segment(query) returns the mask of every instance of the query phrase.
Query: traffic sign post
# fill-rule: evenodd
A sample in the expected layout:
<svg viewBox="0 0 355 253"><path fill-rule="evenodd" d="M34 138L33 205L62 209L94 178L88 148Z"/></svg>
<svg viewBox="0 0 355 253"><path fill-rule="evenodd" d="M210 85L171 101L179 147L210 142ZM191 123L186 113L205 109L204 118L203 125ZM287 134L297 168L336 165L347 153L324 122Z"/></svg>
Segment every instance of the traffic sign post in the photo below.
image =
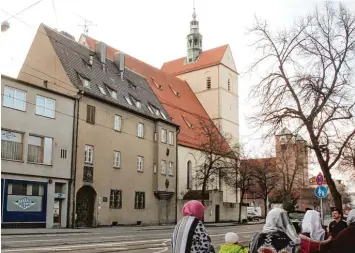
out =
<svg viewBox="0 0 355 253"><path fill-rule="evenodd" d="M321 213L321 218L322 224L324 224L323 207L322 203L322 199L326 197L328 194L328 189L324 186L322 185L324 181L324 178L322 174L320 172L317 176L316 181L319 186L315 189L314 194L315 192L316 197L320 199Z"/></svg>

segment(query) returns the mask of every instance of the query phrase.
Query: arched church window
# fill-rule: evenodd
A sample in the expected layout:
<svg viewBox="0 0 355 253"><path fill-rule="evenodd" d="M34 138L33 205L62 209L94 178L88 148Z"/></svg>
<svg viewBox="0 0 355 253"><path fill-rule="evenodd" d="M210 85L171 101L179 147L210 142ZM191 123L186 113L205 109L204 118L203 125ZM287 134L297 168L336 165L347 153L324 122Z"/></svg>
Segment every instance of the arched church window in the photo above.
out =
<svg viewBox="0 0 355 253"><path fill-rule="evenodd" d="M194 39L194 45L197 45L197 39Z"/></svg>
<svg viewBox="0 0 355 253"><path fill-rule="evenodd" d="M191 189L191 179L192 165L191 161L188 161L187 164L187 189Z"/></svg>
<svg viewBox="0 0 355 253"><path fill-rule="evenodd" d="M190 37L189 42L190 47L192 44L192 39Z"/></svg>

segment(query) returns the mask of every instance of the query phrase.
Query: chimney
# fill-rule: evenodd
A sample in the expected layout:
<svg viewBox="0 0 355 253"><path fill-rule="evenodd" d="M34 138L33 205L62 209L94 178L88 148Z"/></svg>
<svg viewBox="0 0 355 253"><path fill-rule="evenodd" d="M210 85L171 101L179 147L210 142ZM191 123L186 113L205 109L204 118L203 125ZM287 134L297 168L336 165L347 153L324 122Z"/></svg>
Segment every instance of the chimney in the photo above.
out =
<svg viewBox="0 0 355 253"><path fill-rule="evenodd" d="M122 80L123 78L123 74L125 67L125 56L124 54L120 52L116 52L115 54L114 52L114 62L116 65L120 73L121 77Z"/></svg>
<svg viewBox="0 0 355 253"><path fill-rule="evenodd" d="M96 47L95 49L96 53L98 56L101 63L105 64L106 58L106 44L100 41L96 43Z"/></svg>

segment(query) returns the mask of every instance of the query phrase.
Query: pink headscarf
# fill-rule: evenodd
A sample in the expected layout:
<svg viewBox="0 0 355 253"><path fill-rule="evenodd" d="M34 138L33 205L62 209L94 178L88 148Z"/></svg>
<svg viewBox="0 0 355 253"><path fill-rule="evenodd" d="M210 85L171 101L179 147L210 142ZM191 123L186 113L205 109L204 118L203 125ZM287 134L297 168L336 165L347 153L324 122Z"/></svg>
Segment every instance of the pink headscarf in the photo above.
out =
<svg viewBox="0 0 355 253"><path fill-rule="evenodd" d="M191 200L184 204L182 211L183 216L193 216L199 219L200 220L202 220L204 215L204 207L202 203L196 200Z"/></svg>

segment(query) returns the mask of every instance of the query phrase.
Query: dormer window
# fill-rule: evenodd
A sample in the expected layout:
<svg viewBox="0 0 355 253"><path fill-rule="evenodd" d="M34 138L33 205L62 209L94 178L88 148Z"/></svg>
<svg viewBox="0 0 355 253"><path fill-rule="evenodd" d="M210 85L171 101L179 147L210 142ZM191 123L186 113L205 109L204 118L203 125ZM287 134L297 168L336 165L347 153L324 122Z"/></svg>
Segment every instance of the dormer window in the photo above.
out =
<svg viewBox="0 0 355 253"><path fill-rule="evenodd" d="M161 111L160 112L161 116L165 119L167 119L166 115Z"/></svg>
<svg viewBox="0 0 355 253"><path fill-rule="evenodd" d="M125 97L126 100L128 104L132 106L133 104L130 98L129 97Z"/></svg>
<svg viewBox="0 0 355 253"><path fill-rule="evenodd" d="M187 120L182 114L182 117L186 124L189 128L192 128L192 124L188 121Z"/></svg>
<svg viewBox="0 0 355 253"><path fill-rule="evenodd" d="M151 106L148 104L147 107L151 114L154 114L154 112Z"/></svg>
<svg viewBox="0 0 355 253"><path fill-rule="evenodd" d="M175 96L179 97L182 95L180 93L173 89L171 85L169 85Z"/></svg>
<svg viewBox="0 0 355 253"><path fill-rule="evenodd" d="M104 95L107 95L105 89L103 87L99 86L99 88L100 92Z"/></svg>
<svg viewBox="0 0 355 253"><path fill-rule="evenodd" d="M207 89L211 89L211 77L207 77L206 80L206 87Z"/></svg>
<svg viewBox="0 0 355 253"><path fill-rule="evenodd" d="M111 89L107 86L106 87L106 88L110 94L112 98L117 99L118 99L117 92Z"/></svg>
<svg viewBox="0 0 355 253"><path fill-rule="evenodd" d="M155 85L158 89L163 90L162 86L156 82L154 78L152 78L152 80Z"/></svg>
<svg viewBox="0 0 355 253"><path fill-rule="evenodd" d="M90 88L90 80L86 78L82 77L84 76L79 75L79 77L84 87L89 88Z"/></svg>
<svg viewBox="0 0 355 253"><path fill-rule="evenodd" d="M127 79L128 82L130 87L132 90L136 90L137 86L134 84L133 83L131 80Z"/></svg>
<svg viewBox="0 0 355 253"><path fill-rule="evenodd" d="M140 101L136 101L136 107L140 109L142 105Z"/></svg>
<svg viewBox="0 0 355 253"><path fill-rule="evenodd" d="M230 79L228 79L228 91L231 91L231 86Z"/></svg>

